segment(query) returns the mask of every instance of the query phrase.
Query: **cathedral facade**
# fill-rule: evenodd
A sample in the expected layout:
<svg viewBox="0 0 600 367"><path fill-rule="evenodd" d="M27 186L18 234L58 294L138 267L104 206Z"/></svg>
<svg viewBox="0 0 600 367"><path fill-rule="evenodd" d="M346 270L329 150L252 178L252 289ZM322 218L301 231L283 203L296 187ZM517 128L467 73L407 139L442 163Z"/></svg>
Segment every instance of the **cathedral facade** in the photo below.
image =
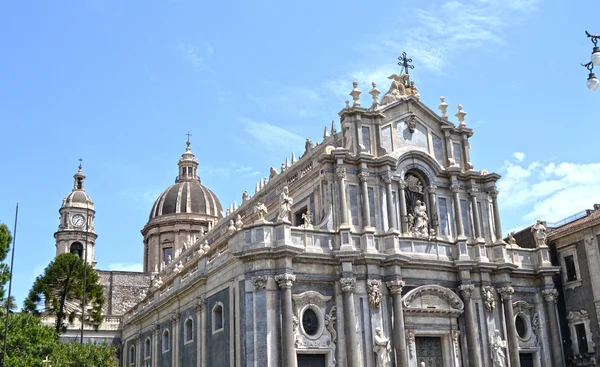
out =
<svg viewBox="0 0 600 367"><path fill-rule="evenodd" d="M199 182L196 159L188 148L180 160L178 180L157 199L144 230L144 270L152 276L151 286L140 301L123 315L121 348L122 366L366 366L454 367L461 366L564 366L552 277L560 271L551 264L548 247L518 248L503 241L498 204L497 174L475 170L470 159L470 139L474 132L465 124L466 113L460 105L453 124L442 96L438 115L420 101L418 92L406 74L391 76L391 89L382 97L374 84L366 107L362 105L357 83L350 92L352 99L340 112L340 132L334 122L317 145L307 139L303 156L272 170L269 178L259 183L253 196L244 191L240 207L233 205L224 213L216 196Z"/></svg>

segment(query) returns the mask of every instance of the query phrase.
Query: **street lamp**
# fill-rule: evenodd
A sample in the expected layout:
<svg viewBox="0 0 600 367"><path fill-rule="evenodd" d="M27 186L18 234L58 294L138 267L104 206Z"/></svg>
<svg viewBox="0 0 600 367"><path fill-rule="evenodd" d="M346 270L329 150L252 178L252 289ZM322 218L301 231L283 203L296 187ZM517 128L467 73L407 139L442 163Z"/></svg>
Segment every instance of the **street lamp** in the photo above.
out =
<svg viewBox="0 0 600 367"><path fill-rule="evenodd" d="M586 31L587 38L590 38L594 46L593 48L590 62L585 64L581 64L589 71L589 75L586 84L589 90L595 91L600 85L600 81L596 77L593 71L594 66L600 66L600 47L598 47L598 41L600 38L599 36L592 35Z"/></svg>

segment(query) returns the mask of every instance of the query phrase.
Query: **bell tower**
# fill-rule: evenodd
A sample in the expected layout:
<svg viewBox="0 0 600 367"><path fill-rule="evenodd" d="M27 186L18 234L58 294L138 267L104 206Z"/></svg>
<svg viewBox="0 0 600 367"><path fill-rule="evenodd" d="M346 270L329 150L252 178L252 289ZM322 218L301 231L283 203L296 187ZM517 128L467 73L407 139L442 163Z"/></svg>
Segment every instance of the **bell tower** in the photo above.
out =
<svg viewBox="0 0 600 367"><path fill-rule="evenodd" d="M94 253L95 241L97 237L94 227L94 220L95 216L94 203L85 191L85 180L86 176L82 173L81 158L78 170L73 177L74 183L72 191L63 199L61 207L59 210L60 217L60 221L58 229L54 236L56 244L56 255L69 252L77 255L82 258L86 257L86 262L94 266L96 263Z"/></svg>

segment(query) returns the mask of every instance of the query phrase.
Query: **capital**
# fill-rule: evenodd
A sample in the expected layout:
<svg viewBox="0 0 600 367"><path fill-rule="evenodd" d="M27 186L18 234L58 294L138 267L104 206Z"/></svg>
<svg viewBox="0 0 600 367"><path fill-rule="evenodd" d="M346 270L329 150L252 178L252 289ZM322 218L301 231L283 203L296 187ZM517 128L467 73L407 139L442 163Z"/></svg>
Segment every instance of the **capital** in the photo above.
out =
<svg viewBox="0 0 600 367"><path fill-rule="evenodd" d="M278 284L280 288L287 289L291 289L293 283L296 279L295 275L294 274L284 273L286 274L282 274L275 276L275 280Z"/></svg>
<svg viewBox="0 0 600 367"><path fill-rule="evenodd" d="M358 174L359 180L362 182L367 180L370 175L368 171L366 170L361 170Z"/></svg>
<svg viewBox="0 0 600 367"><path fill-rule="evenodd" d="M337 177L342 179L346 177L346 167L342 166L338 166L336 169L336 173Z"/></svg>
<svg viewBox="0 0 600 367"><path fill-rule="evenodd" d="M180 313L178 311L174 311L171 315L171 320L173 324L173 325L177 325L179 323L180 319Z"/></svg>
<svg viewBox="0 0 600 367"><path fill-rule="evenodd" d="M473 293L474 289L474 285L472 284L463 284L458 287L461 294L463 298L468 299L472 298Z"/></svg>
<svg viewBox="0 0 600 367"><path fill-rule="evenodd" d="M400 190L404 190L406 189L408 185L407 184L404 180L399 180L398 182L398 186Z"/></svg>
<svg viewBox="0 0 600 367"><path fill-rule="evenodd" d="M261 276L253 277L252 279L254 286L256 290L262 290L266 288L268 278L265 274L265 276Z"/></svg>
<svg viewBox="0 0 600 367"><path fill-rule="evenodd" d="M355 290L356 280L356 279L351 277L349 278L342 278L340 279L341 287L343 292L352 292Z"/></svg>
<svg viewBox="0 0 600 367"><path fill-rule="evenodd" d="M431 185L427 187L427 191L432 194L435 194L437 187L438 186L432 185Z"/></svg>
<svg viewBox="0 0 600 367"><path fill-rule="evenodd" d="M160 328L160 324L157 322L153 322L151 328L151 329L156 335L159 332Z"/></svg>
<svg viewBox="0 0 600 367"><path fill-rule="evenodd" d="M196 308L198 312L202 312L204 309L206 304L206 300L205 295L202 295L198 297L196 301Z"/></svg>
<svg viewBox="0 0 600 367"><path fill-rule="evenodd" d="M495 189L493 189L489 191L488 192L489 195L494 199L496 199L499 193L499 191L494 188Z"/></svg>
<svg viewBox="0 0 600 367"><path fill-rule="evenodd" d="M450 186L451 191L454 193L458 193L460 190L460 185L456 184L454 184Z"/></svg>
<svg viewBox="0 0 600 367"><path fill-rule="evenodd" d="M392 176L390 172L388 171L382 175L382 180L387 184L391 184L392 180Z"/></svg>
<svg viewBox="0 0 600 367"><path fill-rule="evenodd" d="M541 291L542 294L545 300L549 302L557 302L558 295L558 291L556 289L552 288L553 289L545 289Z"/></svg>
<svg viewBox="0 0 600 367"><path fill-rule="evenodd" d="M475 196L478 192L479 190L476 188L473 187L471 188L467 191L469 195L470 196Z"/></svg>
<svg viewBox="0 0 600 367"><path fill-rule="evenodd" d="M392 294L401 294L404 286L405 285L405 281L401 280L390 280L392 281L387 281L386 284Z"/></svg>
<svg viewBox="0 0 600 367"><path fill-rule="evenodd" d="M505 299L511 300L513 293L514 295L514 288L510 286L506 286L506 287L497 288L497 291L500 295L503 301Z"/></svg>

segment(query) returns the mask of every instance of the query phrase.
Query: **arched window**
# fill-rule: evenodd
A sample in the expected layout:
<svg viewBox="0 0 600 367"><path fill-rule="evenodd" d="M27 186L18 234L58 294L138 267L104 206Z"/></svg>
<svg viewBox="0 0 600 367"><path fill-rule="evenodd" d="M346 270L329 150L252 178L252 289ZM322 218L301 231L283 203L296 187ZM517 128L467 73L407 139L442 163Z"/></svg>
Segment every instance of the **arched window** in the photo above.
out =
<svg viewBox="0 0 600 367"><path fill-rule="evenodd" d="M128 358L130 366L135 364L135 346L133 345L131 345L129 349L129 354Z"/></svg>
<svg viewBox="0 0 600 367"><path fill-rule="evenodd" d="M162 352L164 353L169 351L170 347L170 336L168 328L163 331L162 338Z"/></svg>
<svg viewBox="0 0 600 367"><path fill-rule="evenodd" d="M144 358L147 359L151 357L151 353L152 345L150 337L146 338L144 346Z"/></svg>
<svg viewBox="0 0 600 367"><path fill-rule="evenodd" d="M218 332L223 330L224 321L223 318L223 307L222 303L218 302L213 308L212 313L212 328L213 333Z"/></svg>
<svg viewBox="0 0 600 367"><path fill-rule="evenodd" d="M188 343L193 341L193 322L192 318L189 318L185 321L184 326L184 343Z"/></svg>
<svg viewBox="0 0 600 367"><path fill-rule="evenodd" d="M75 242L71 244L70 249L70 253L74 254L81 258L83 257L83 245L79 242Z"/></svg>

